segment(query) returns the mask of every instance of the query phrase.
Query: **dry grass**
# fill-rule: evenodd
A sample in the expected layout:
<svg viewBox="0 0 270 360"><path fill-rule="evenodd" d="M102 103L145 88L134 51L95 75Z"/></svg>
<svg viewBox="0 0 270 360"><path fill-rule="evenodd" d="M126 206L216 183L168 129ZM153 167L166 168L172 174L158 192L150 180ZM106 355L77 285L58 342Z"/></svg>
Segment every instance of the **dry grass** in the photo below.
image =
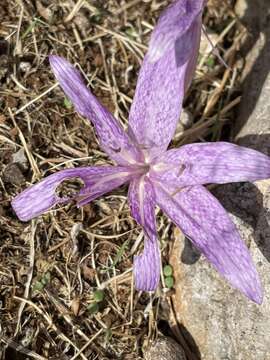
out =
<svg viewBox="0 0 270 360"><path fill-rule="evenodd" d="M143 356L142 349L157 335L159 319L166 317L165 309L170 295L163 283L155 295L135 292L132 275L132 257L142 249L142 232L131 217L127 204L125 186L78 210L73 204L49 212L30 223L22 224L16 217L10 207L10 200L25 187L58 170L78 166L108 163L106 155L100 150L92 126L75 112L56 83L48 65L47 54L63 55L82 69L86 79L100 100L112 111L126 128L128 112L135 90L137 73L145 51L151 30L160 12L170 1L144 0L100 1L11 0L3 2L0 11L1 20L0 37L0 228L0 358L7 359L137 359ZM239 79L242 63L237 54L244 32L234 16L232 2L210 1L204 19L206 31L218 49L228 68L204 47L193 85L187 97L185 107L191 114L187 124L182 118L172 145L177 146L187 142L226 139L230 136L230 123L234 120L234 108L239 102ZM170 250L171 224L158 212L159 231L164 264Z"/></svg>

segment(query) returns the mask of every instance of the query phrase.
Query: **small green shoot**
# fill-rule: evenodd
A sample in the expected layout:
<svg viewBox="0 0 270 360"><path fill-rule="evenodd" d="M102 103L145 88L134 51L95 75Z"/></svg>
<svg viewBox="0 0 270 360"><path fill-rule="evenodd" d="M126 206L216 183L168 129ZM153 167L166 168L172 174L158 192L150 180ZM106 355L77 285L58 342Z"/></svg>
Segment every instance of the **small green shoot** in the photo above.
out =
<svg viewBox="0 0 270 360"><path fill-rule="evenodd" d="M33 291L42 291L51 280L51 276L50 272L46 272L40 280L36 281L33 285Z"/></svg>
<svg viewBox="0 0 270 360"><path fill-rule="evenodd" d="M72 104L67 97L66 99L65 97L64 101L64 105L67 109L71 109L73 105Z"/></svg>
<svg viewBox="0 0 270 360"><path fill-rule="evenodd" d="M126 35L130 38L137 38L138 35L136 31L133 27L127 27L125 30Z"/></svg>
<svg viewBox="0 0 270 360"><path fill-rule="evenodd" d="M93 315L97 313L99 310L99 304L95 302L92 303L87 306L87 308L88 312Z"/></svg>
<svg viewBox="0 0 270 360"><path fill-rule="evenodd" d="M22 39L24 39L35 27L37 23L37 19L34 19L29 25L26 29L24 33L21 36Z"/></svg>
<svg viewBox="0 0 270 360"><path fill-rule="evenodd" d="M114 259L112 264L105 270L102 270L99 272L103 273L107 272L114 268L121 259L126 249L129 242L129 240L126 240L119 249Z"/></svg>
<svg viewBox="0 0 270 360"><path fill-rule="evenodd" d="M174 284L174 278L171 276L165 278L165 283L166 287L170 289L173 288Z"/></svg>
<svg viewBox="0 0 270 360"><path fill-rule="evenodd" d="M104 291L100 290L96 290L94 293L94 298L95 302L97 302L98 303L103 301L104 299L104 295L105 297Z"/></svg>
<svg viewBox="0 0 270 360"><path fill-rule="evenodd" d="M112 267L115 267L117 264L121 259L124 253L129 242L129 240L126 240L122 245L118 251L115 257L113 262Z"/></svg>
<svg viewBox="0 0 270 360"><path fill-rule="evenodd" d="M210 68L213 68L215 65L215 58L211 56L209 56L206 61L206 65Z"/></svg>
<svg viewBox="0 0 270 360"><path fill-rule="evenodd" d="M164 265L163 272L165 277L169 277L172 276L173 272L173 269L171 265L166 265L165 267Z"/></svg>

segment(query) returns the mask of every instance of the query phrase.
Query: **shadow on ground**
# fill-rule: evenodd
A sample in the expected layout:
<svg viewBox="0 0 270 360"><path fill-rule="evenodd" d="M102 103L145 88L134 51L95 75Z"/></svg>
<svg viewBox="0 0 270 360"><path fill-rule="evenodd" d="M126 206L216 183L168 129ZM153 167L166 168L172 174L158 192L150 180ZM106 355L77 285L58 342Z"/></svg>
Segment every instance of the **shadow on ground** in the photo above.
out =
<svg viewBox="0 0 270 360"><path fill-rule="evenodd" d="M246 0L247 8L240 21L248 28L249 35L241 48L241 58L246 59L247 60L242 89L244 94L239 109L239 113L242 117L238 117L238 122L235 129L235 135L238 133L247 121L252 113L259 99L262 89L270 70L270 4L269 0L262 0L258 1L250 0Z"/></svg>

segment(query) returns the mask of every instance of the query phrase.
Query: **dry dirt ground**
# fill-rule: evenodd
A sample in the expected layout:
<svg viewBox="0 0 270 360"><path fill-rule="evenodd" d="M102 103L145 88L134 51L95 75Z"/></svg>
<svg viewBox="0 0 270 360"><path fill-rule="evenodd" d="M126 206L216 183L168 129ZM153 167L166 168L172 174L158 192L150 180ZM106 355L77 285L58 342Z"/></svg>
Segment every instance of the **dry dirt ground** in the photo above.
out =
<svg viewBox="0 0 270 360"><path fill-rule="evenodd" d="M143 357L143 351L159 332L169 332L173 310L170 298L174 288L167 289L163 275L160 287L155 294L139 293L133 288L132 259L143 247L141 230L130 215L126 199L126 187L121 188L79 209L73 204L51 211L27 224L19 221L10 206L10 200L23 189L57 170L78 166L103 164L109 161L99 147L93 128L89 122L78 115L57 85L48 63L48 54L62 55L82 69L90 87L102 102L113 112L123 125L127 126L128 112L134 93L138 71L148 43L150 33L161 11L170 2L158 0L92 0L2 0L0 10L0 249L0 359L139 359ZM192 141L229 139L234 110L240 100L240 76L243 63L239 50L246 32L234 14L234 1L209 0L204 16L205 30L228 67L222 65L204 37L195 79L185 102L186 115L181 118L172 146L177 146ZM158 212L159 235L164 267L167 263L173 239L172 224ZM174 331L174 335L188 350L188 359L199 359L179 329Z"/></svg>

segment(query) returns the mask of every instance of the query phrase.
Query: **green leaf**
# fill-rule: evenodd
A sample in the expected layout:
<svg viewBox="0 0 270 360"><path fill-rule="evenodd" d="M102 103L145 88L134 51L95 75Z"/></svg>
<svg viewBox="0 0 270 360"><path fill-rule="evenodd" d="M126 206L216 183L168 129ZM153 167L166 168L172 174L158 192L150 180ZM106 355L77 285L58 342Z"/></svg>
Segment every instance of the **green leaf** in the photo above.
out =
<svg viewBox="0 0 270 360"><path fill-rule="evenodd" d="M33 289L34 293L36 291L42 291L44 287L45 286L41 283L43 282L37 281L33 284Z"/></svg>
<svg viewBox="0 0 270 360"><path fill-rule="evenodd" d="M99 311L99 307L98 303L94 302L94 303L89 304L87 308L87 310L88 310L90 314L94 314L98 312Z"/></svg>
<svg viewBox="0 0 270 360"><path fill-rule="evenodd" d="M165 277L169 277L172 276L173 272L173 269L171 265L166 265L165 267L164 265L163 272Z"/></svg>
<svg viewBox="0 0 270 360"><path fill-rule="evenodd" d="M165 280L165 284L167 288L172 288L174 285L174 279L171 275L170 277L166 277Z"/></svg>
<svg viewBox="0 0 270 360"><path fill-rule="evenodd" d="M51 274L50 272L46 272L42 278L41 277L41 282L45 287L51 280Z"/></svg>
<svg viewBox="0 0 270 360"><path fill-rule="evenodd" d="M211 68L213 68L215 65L215 58L211 56L210 55L206 61L206 65Z"/></svg>
<svg viewBox="0 0 270 360"><path fill-rule="evenodd" d="M72 108L72 104L70 100L69 102L69 99L65 98L64 101L64 105L67 109L71 109Z"/></svg>
<svg viewBox="0 0 270 360"><path fill-rule="evenodd" d="M137 37L138 35L136 31L133 27L128 27L128 29L127 27L125 31L126 35L130 38L134 38L133 39Z"/></svg>
<svg viewBox="0 0 270 360"><path fill-rule="evenodd" d="M121 259L128 244L129 240L126 240L122 245L118 251L114 259L112 266L111 266L112 268L116 266L116 265Z"/></svg>
<svg viewBox="0 0 270 360"><path fill-rule="evenodd" d="M21 36L22 39L24 39L34 28L37 22L37 19L34 19L26 29L25 31Z"/></svg>
<svg viewBox="0 0 270 360"><path fill-rule="evenodd" d="M33 291L42 291L51 280L51 274L50 272L46 272L40 279L33 284Z"/></svg>
<svg viewBox="0 0 270 360"><path fill-rule="evenodd" d="M104 299L105 294L104 293L102 290L96 290L94 293L94 298L95 302L102 302Z"/></svg>

